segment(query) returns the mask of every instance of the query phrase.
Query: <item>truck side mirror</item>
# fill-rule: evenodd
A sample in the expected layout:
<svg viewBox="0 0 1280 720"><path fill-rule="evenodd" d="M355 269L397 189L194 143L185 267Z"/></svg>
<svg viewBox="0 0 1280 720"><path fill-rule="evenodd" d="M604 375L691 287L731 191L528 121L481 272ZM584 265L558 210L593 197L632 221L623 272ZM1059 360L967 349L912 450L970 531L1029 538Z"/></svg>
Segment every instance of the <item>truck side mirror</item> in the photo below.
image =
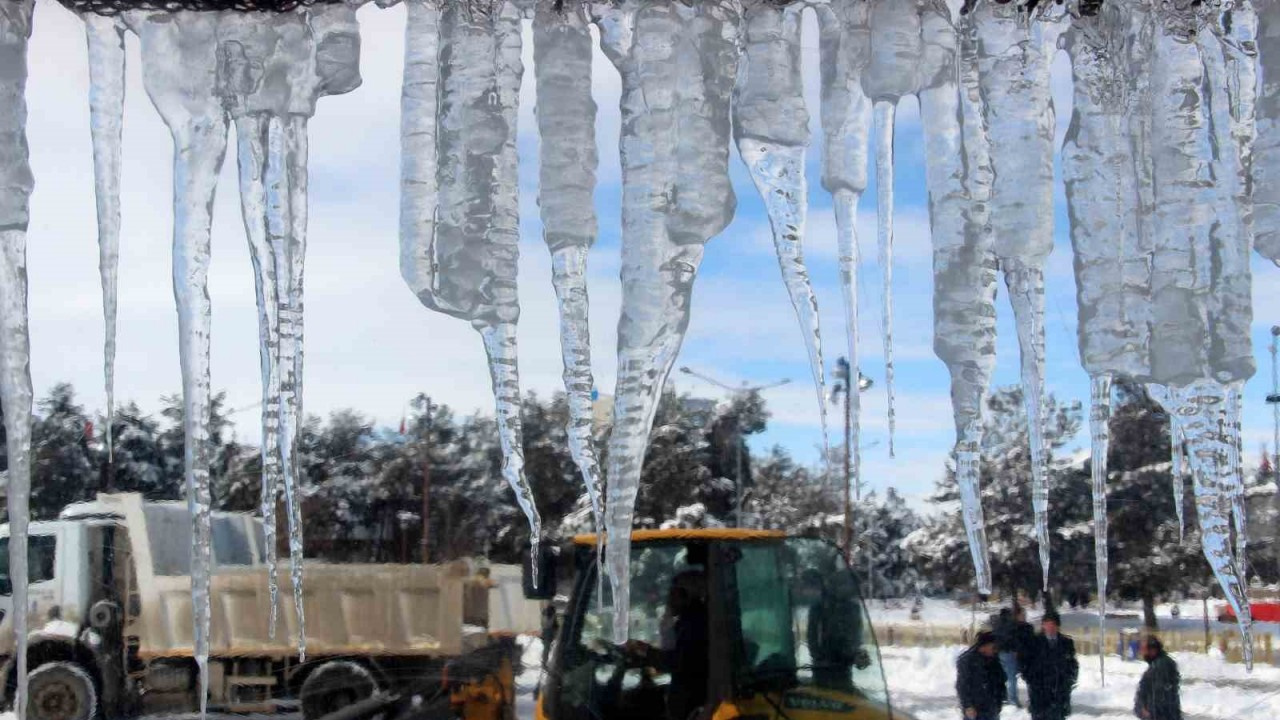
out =
<svg viewBox="0 0 1280 720"><path fill-rule="evenodd" d="M556 594L556 570L558 550L553 543L544 541L539 543L536 553L526 553L522 563L522 586L525 598L533 600L552 600ZM536 585L533 570L536 566Z"/></svg>

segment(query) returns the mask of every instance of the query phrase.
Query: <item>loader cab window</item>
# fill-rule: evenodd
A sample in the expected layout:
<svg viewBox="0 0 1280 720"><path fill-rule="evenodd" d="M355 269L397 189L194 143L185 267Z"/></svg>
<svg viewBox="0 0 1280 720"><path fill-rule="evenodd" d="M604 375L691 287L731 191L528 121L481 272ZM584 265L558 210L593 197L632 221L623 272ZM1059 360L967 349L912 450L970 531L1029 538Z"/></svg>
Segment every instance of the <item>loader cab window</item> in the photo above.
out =
<svg viewBox="0 0 1280 720"><path fill-rule="evenodd" d="M736 644L735 681L741 690L783 690L800 687L811 687L853 694L875 702L887 701L887 690L874 634L860 594L857 577L849 570L837 548L820 540L790 539L783 543L744 543L731 551L734 568L726 574L732 586L730 597L736 600L739 638Z"/></svg>
<svg viewBox="0 0 1280 720"><path fill-rule="evenodd" d="M28 539L28 583L33 584L54 579L55 574L56 560L56 535L31 535ZM0 541L0 595L12 595L12 582L10 574L9 537L2 537Z"/></svg>
<svg viewBox="0 0 1280 720"><path fill-rule="evenodd" d="M707 692L706 545L674 542L633 545L629 643L621 647L612 642L613 599L608 581L604 583L604 603L598 601L594 564L587 569L578 599L584 611L580 625L572 629L566 649L557 705L562 711L557 717L586 720L604 717L622 720L652 720L687 715L683 709L699 706Z"/></svg>

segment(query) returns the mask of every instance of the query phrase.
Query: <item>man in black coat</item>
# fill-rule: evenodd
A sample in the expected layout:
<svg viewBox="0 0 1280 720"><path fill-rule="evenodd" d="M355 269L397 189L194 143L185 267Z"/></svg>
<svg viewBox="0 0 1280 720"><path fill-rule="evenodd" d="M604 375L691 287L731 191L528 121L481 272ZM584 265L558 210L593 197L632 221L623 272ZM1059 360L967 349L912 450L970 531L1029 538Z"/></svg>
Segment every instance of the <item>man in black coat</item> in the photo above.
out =
<svg viewBox="0 0 1280 720"><path fill-rule="evenodd" d="M1060 618L1055 610L1049 609L1042 618L1042 634L1033 637L1026 645L1021 660L1021 670L1028 686L1032 720L1064 720L1071 713L1071 695L1076 683L1079 669L1073 639L1059 633Z"/></svg>
<svg viewBox="0 0 1280 720"><path fill-rule="evenodd" d="M978 635L973 645L961 655L957 662L957 673L956 690L964 718L968 720L998 720L1005 698L1005 676L997 656L997 648L995 635L988 631L982 631Z"/></svg>
<svg viewBox="0 0 1280 720"><path fill-rule="evenodd" d="M1163 649L1161 641L1153 635L1148 635L1140 641L1139 650L1141 656L1149 665L1141 678L1135 698L1134 715L1145 720L1183 720L1180 705L1180 674L1176 663Z"/></svg>

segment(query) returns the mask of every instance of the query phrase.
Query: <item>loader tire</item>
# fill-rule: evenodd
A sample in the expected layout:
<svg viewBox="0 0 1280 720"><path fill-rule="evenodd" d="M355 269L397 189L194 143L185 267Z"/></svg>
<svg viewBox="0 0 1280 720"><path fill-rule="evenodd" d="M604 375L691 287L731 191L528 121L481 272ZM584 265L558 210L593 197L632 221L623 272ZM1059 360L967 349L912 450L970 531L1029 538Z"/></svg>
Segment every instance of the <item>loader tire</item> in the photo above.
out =
<svg viewBox="0 0 1280 720"><path fill-rule="evenodd" d="M97 693L92 678L82 667L69 662L49 662L41 665L28 675L28 720L91 720L95 717L97 708Z"/></svg>
<svg viewBox="0 0 1280 720"><path fill-rule="evenodd" d="M304 720L316 720L328 714L372 696L377 689L377 683L368 669L356 662L348 660L334 660L325 663L310 674L303 682L300 693L301 708Z"/></svg>

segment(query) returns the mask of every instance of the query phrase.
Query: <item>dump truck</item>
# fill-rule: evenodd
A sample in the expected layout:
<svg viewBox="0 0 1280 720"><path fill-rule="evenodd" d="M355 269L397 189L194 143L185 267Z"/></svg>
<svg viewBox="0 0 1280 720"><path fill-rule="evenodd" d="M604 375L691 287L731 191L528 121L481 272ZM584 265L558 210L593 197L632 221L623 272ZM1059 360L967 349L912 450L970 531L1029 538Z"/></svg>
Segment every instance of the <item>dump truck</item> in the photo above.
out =
<svg viewBox="0 0 1280 720"><path fill-rule="evenodd" d="M278 627L271 635L268 571L261 520L243 512L212 514L211 629L207 701L210 708L236 712L266 712L299 705L304 718L317 718L363 700L413 684L429 717L498 720L511 717L519 652L511 632L493 632L479 624L488 613L472 604L493 602L474 583L494 583L476 576L463 561L439 565L304 563L306 661L299 656L297 623L287 564L281 564ZM139 494L121 493L67 506L56 520L29 524L28 716L36 720L74 720L196 710L201 704L194 645L190 570L191 516L185 502L148 502ZM11 705L16 682L11 590L8 569L8 526L0 527L0 648L6 705Z"/></svg>

